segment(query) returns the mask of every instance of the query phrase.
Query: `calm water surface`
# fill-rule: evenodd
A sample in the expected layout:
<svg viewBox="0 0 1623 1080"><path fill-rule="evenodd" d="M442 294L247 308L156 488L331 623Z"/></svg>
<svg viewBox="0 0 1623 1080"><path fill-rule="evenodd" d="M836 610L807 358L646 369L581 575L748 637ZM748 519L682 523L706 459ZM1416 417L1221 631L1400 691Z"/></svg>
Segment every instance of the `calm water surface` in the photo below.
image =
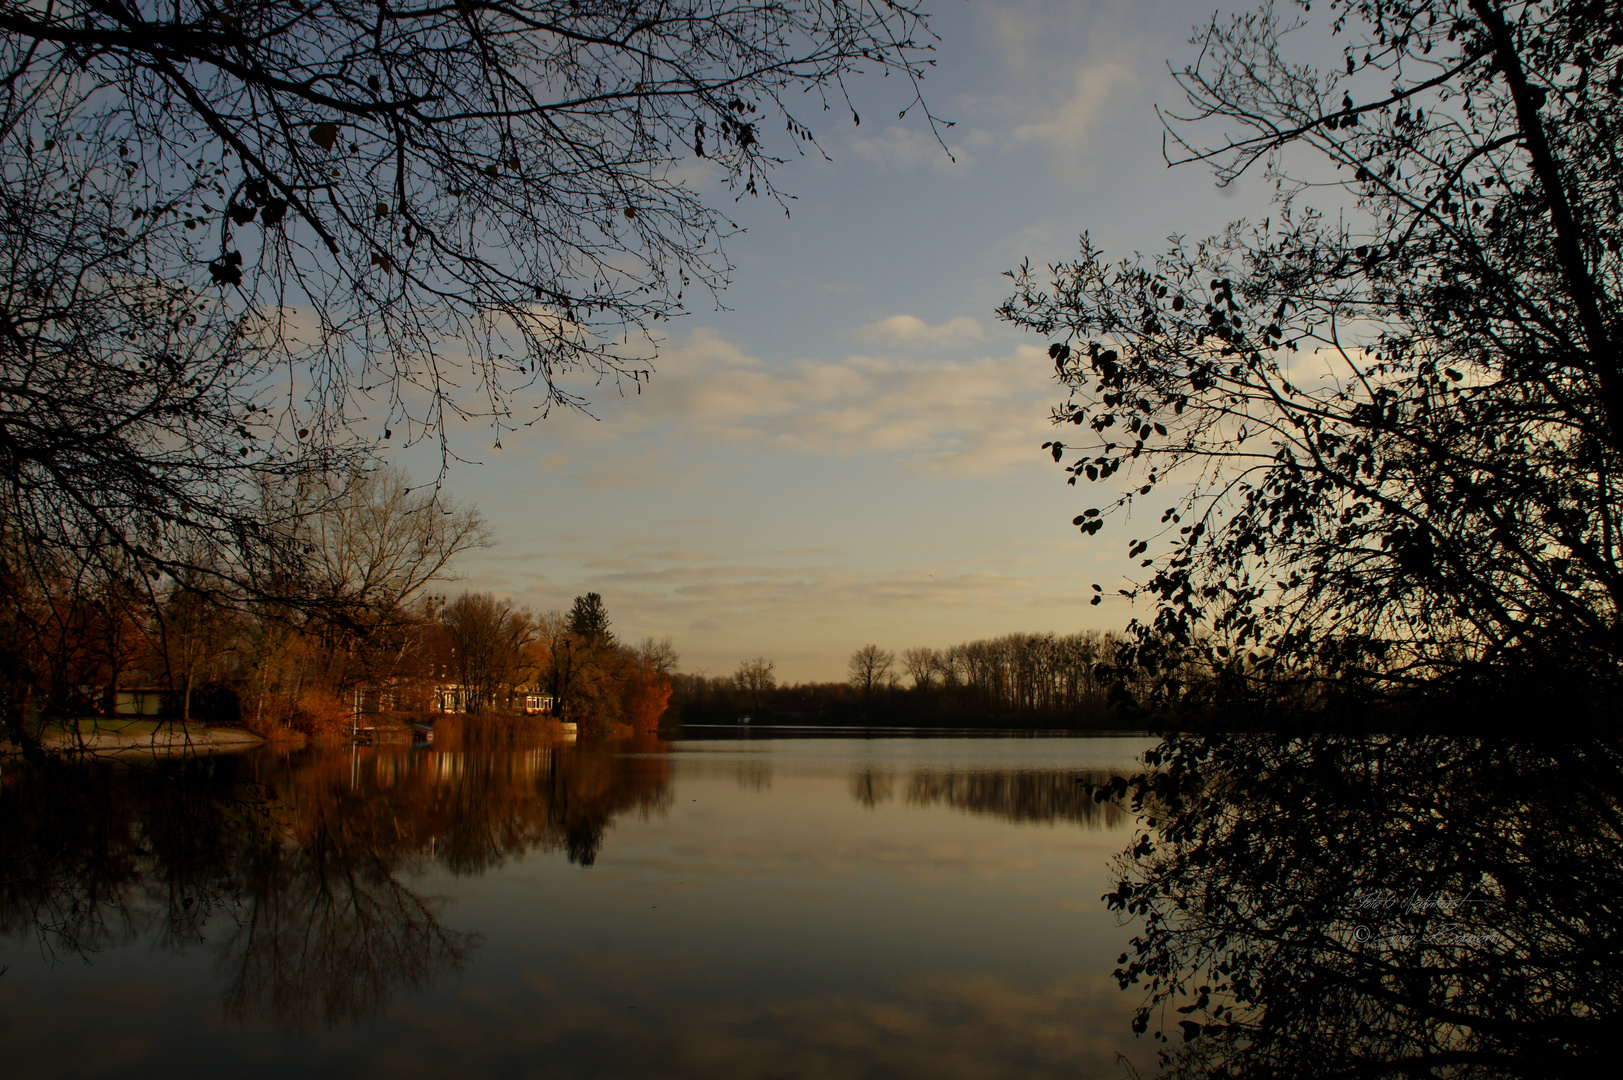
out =
<svg viewBox="0 0 1623 1080"><path fill-rule="evenodd" d="M755 739L583 746L379 748L152 763L5 769L0 914L0 1031L7 1077L194 1076L878 1077L1123 1077L1118 1052L1144 1068L1154 1051L1129 1030L1138 995L1121 993L1110 973L1130 934L1101 903L1133 823L1121 811L1089 802L1077 782L1132 770L1146 738Z"/></svg>

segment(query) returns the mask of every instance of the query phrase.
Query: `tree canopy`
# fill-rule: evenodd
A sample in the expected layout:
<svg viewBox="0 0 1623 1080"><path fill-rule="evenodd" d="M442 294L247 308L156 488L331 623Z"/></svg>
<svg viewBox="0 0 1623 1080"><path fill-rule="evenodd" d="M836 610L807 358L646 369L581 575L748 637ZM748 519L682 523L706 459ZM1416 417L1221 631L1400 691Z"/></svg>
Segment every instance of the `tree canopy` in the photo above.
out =
<svg viewBox="0 0 1623 1080"><path fill-rule="evenodd" d="M568 618L569 631L589 642L612 644L614 640L609 617L601 595L595 592L589 592L574 599Z"/></svg>
<svg viewBox="0 0 1623 1080"><path fill-rule="evenodd" d="M704 183L776 199L769 173L786 152L816 150L811 114L847 104L844 80L865 70L899 74L915 96L932 40L917 10L888 0L647 3L643 0L473 0L402 7L377 0L71 0L48 4L0 0L0 586L88 573L125 582L203 575L236 593L305 604L325 570L300 523L386 445L441 440L453 418L483 419L500 435L605 383L638 391L649 373L656 323L727 284L732 270L719 244L734 225L700 193Z"/></svg>
<svg viewBox="0 0 1623 1080"><path fill-rule="evenodd" d="M872 1L656 4L627 0L522 0L400 7L384 3L70 1L46 6L3 0L0 13L0 170L5 177L0 243L8 269L0 280L0 439L12 529L43 537L41 501L75 505L74 528L124 537L155 512L164 527L213 535L254 533L265 515L245 490L268 474L321 472L386 440L441 436L449 417L485 417L501 432L608 379L638 386L647 377L654 322L682 311L689 289L720 289L732 271L718 244L731 225L676 168L698 157L740 192L776 196L769 174L784 148L816 147L804 108L844 107L844 79L868 68L921 76L929 42L921 17L906 5ZM173 557L174 543L124 541L145 558Z"/></svg>
<svg viewBox="0 0 1623 1080"><path fill-rule="evenodd" d="M1233 677L1206 684L1323 702L1327 692L1389 698L1441 686L1611 701L1623 652L1618 472L1623 448L1623 369L1620 365L1620 91L1623 87L1623 7L1613 0L1551 2L1335 0L1292 16L1271 9L1213 21L1192 39L1199 58L1175 72L1187 109L1167 113L1169 162L1207 164L1224 185L1255 174L1275 191L1274 214L1197 243L1175 235L1162 255L1113 263L1084 236L1080 258L1040 273L1023 266L1001 316L1053 339L1050 354L1070 397L1053 414L1067 434L1047 446L1077 482L1110 489L1074 522L1091 536L1112 516L1133 521L1129 550L1145 574L1121 591L1148 604L1128 659L1156 665L1195 660ZM1341 63L1324 70L1300 59L1317 29L1330 32ZM1175 700L1187 687L1174 677L1158 684ZM1200 142L1217 123L1227 135Z"/></svg>

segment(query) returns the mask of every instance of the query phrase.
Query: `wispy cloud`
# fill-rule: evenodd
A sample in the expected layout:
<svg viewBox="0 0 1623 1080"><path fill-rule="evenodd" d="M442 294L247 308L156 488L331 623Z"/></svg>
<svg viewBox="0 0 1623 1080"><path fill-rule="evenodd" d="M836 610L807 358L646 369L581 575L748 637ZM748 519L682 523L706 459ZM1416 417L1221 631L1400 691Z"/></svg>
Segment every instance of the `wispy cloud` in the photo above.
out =
<svg viewBox="0 0 1623 1080"><path fill-rule="evenodd" d="M966 177L991 165L1001 173L1010 171L1008 155L1045 151L1054 165L1066 170L1097 152L1103 123L1163 72L1158 55L1146 58L1141 4L1104 0L1080 6L1072 0L1009 0L977 7L976 63L988 66L992 76L936 105L956 126L942 128L951 156L929 128L892 125L877 131L858 129L846 140L851 154L885 172L921 172L927 169L945 176Z"/></svg>
<svg viewBox="0 0 1623 1080"><path fill-rule="evenodd" d="M977 158L965 147L955 142L945 148L931 131L893 125L881 133L863 136L853 136L849 141L850 149L859 157L887 170L902 170L927 166L945 174L965 174L976 165Z"/></svg>
<svg viewBox="0 0 1623 1080"><path fill-rule="evenodd" d="M1016 126L1011 133L1010 142L1015 146L1036 144L1047 147L1064 160L1074 159L1082 155L1098 121L1109 106L1135 82L1134 70L1122 61L1080 63L1072 74L1070 95L1062 100L1047 102L1038 110L1036 119Z"/></svg>
<svg viewBox="0 0 1623 1080"><path fill-rule="evenodd" d="M934 355L847 356L839 360L805 360L771 365L709 331L699 330L664 353L649 392L616 422L671 427L686 436L825 454L880 453L901 455L912 468L954 475L993 475L1031 462L1047 428L1050 365L1041 350L1026 345L1004 355L947 360ZM912 346L963 344L977 339L981 331L972 318L955 319L934 328L912 316L898 316L862 329L873 340Z"/></svg>
<svg viewBox="0 0 1623 1080"><path fill-rule="evenodd" d="M706 555L719 545L716 537L690 536L667 548L658 537L603 545L586 536L546 536L551 573L489 560L475 586L499 589L538 610L566 607L570 597L588 588L602 593L612 611L636 613L619 621L627 638L674 635L680 643L686 670L729 671L742 658L769 651L785 678L823 677L840 670L854 645L871 638L897 648L922 644L938 646L1018 630L1075 629L1102 610L1088 607L1090 568L1055 574L1056 564L1070 561L1076 551L1003 553L997 558L963 559L939 552L888 566L873 566L871 552L833 549L807 554L802 549ZM1105 617L1122 620L1113 596Z"/></svg>
<svg viewBox="0 0 1623 1080"><path fill-rule="evenodd" d="M963 121L962 143L986 160L1003 160L1003 155L1046 149L1060 168L1071 167L1095 150L1102 122L1144 86L1143 72L1160 72L1158 57L1145 64L1141 3L1098 1L1088 5L1041 0L1016 0L978 8L988 60L996 66L997 78L983 81L977 92L959 96L954 118Z"/></svg>

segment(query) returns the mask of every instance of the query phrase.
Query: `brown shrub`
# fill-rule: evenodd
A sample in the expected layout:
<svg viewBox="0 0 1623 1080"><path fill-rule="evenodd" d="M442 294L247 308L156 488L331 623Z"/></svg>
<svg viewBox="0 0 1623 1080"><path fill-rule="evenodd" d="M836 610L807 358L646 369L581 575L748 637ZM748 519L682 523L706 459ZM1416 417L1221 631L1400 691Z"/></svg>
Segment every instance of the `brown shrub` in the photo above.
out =
<svg viewBox="0 0 1623 1080"><path fill-rule="evenodd" d="M549 728L549 718L486 708L472 714L458 713L439 715L433 722L435 747L459 747L506 742L529 742L545 734Z"/></svg>
<svg viewBox="0 0 1623 1080"><path fill-rule="evenodd" d="M345 725L351 720L351 708L330 691L323 689L307 689L301 692L290 717L290 726L296 730L313 737L334 737L342 735Z"/></svg>

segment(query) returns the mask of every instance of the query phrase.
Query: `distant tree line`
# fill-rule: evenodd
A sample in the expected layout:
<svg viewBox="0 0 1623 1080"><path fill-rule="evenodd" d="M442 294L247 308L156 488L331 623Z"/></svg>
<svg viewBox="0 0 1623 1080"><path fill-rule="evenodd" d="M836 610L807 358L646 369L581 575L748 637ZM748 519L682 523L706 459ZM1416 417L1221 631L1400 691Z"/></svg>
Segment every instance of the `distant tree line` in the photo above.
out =
<svg viewBox="0 0 1623 1080"><path fill-rule="evenodd" d="M1087 631L1075 634L1014 634L972 641L947 648L911 648L898 655L875 644L864 645L850 656L847 681L777 685L772 662L763 657L745 661L732 675L674 674L670 718L681 723L782 723L883 726L1014 727L1107 728L1126 721L1114 705L1125 690L1143 689L1123 684L1124 672L1114 665L1121 641L1115 634Z"/></svg>

